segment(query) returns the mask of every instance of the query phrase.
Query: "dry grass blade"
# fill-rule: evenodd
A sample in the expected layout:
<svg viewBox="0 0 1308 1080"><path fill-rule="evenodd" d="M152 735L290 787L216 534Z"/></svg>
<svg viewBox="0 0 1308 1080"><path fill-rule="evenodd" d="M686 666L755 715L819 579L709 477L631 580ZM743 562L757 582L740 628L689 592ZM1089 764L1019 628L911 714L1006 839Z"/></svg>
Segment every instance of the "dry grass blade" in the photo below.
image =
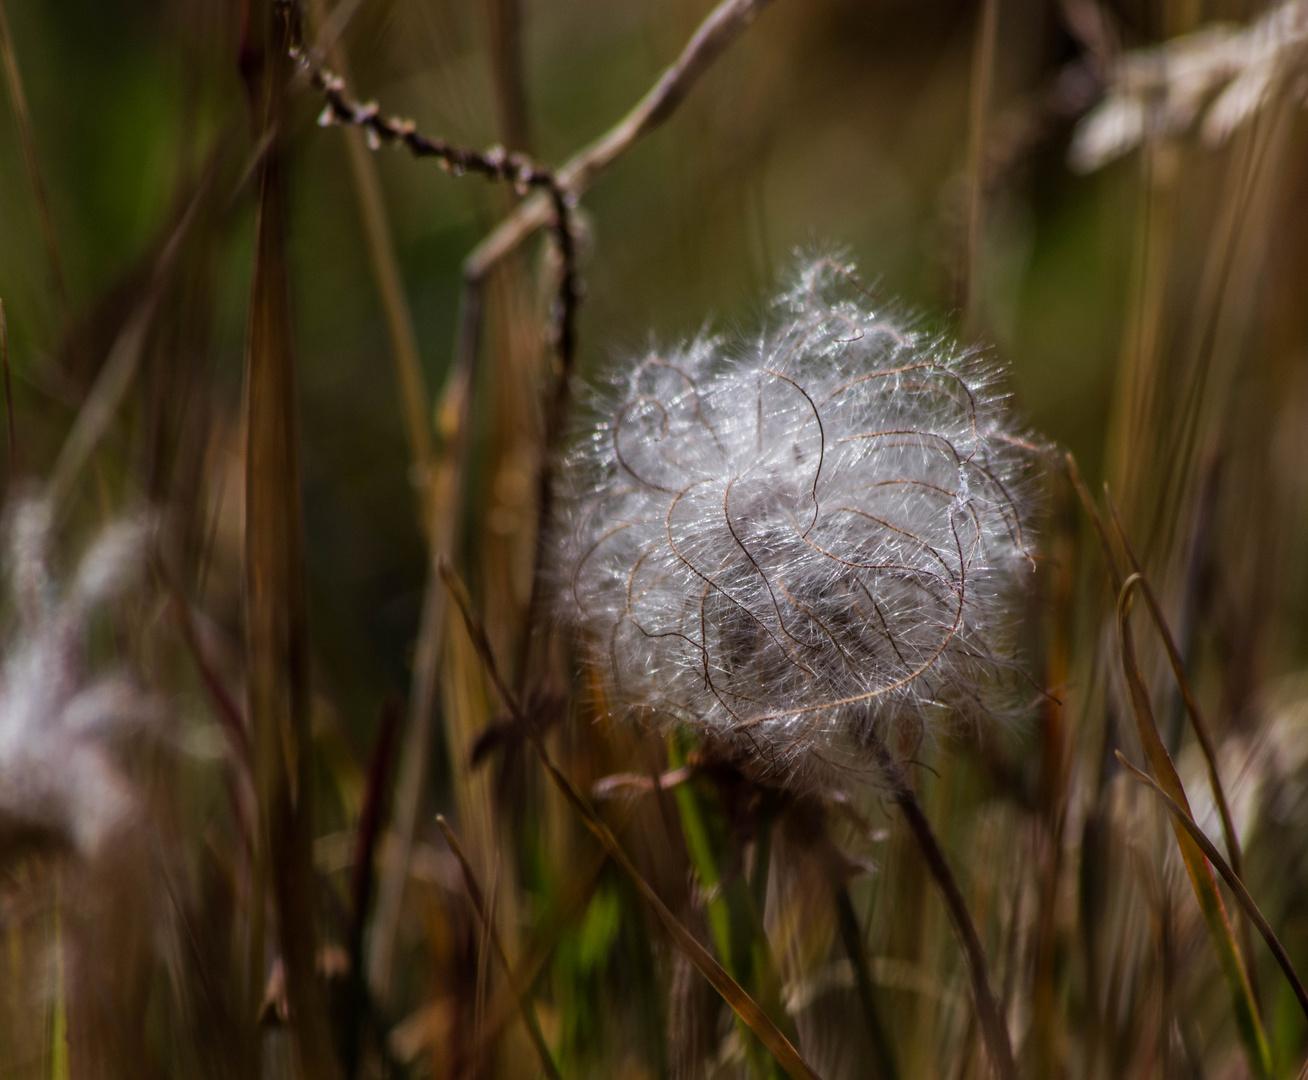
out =
<svg viewBox="0 0 1308 1080"><path fill-rule="evenodd" d="M1134 777L1151 788L1163 800L1175 819L1193 839L1230 887L1248 918L1259 930L1286 977L1304 1014L1308 1018L1308 994L1287 953L1236 871L1221 855L1217 848L1198 826L1188 812L1153 779L1134 766L1118 750L1117 758Z"/></svg>
<svg viewBox="0 0 1308 1080"><path fill-rule="evenodd" d="M1244 872L1242 851L1218 768L1216 747L1209 727L1193 694L1179 650L1153 590L1144 574L1139 560L1123 526L1111 493L1105 484L1105 499L1112 524L1120 545L1134 574L1138 576L1137 584L1144 597L1155 625L1163 641L1187 713L1205 759L1211 792L1220 817L1225 844L1235 873L1242 877ZM1256 1003L1257 1001L1257 974L1250 928L1247 922L1241 922L1238 927Z"/></svg>
<svg viewBox="0 0 1308 1080"><path fill-rule="evenodd" d="M260 821L256 847L249 976L254 1001L264 977L263 888L272 887L300 1073L321 1080L341 1077L317 977L311 809L312 775L306 596L304 578L297 408L286 246L287 202L281 140L274 140L262 162L246 368L246 494L245 583L247 681ZM278 124L288 72L285 44L290 31L284 11L274 8L268 61L266 119L272 127Z"/></svg>
<svg viewBox="0 0 1308 1080"><path fill-rule="evenodd" d="M998 0L984 0L974 46L969 119L969 150L967 170L967 204L965 264L963 268L963 306L965 313L965 326L970 334L978 332L981 300L979 295L984 227L987 124L994 78L998 21Z"/></svg>
<svg viewBox="0 0 1308 1080"><path fill-rule="evenodd" d="M793 1080L817 1080L817 1076L764 1011L675 916L630 859L614 835L586 797L555 765L520 703L503 679L494 660L485 631L474 613L465 587L447 564L441 567L441 579L458 605L491 680L514 719L530 737L543 765L554 784L613 860L628 876L689 960L719 993L736 1014L754 1033Z"/></svg>
<svg viewBox="0 0 1308 1080"><path fill-rule="evenodd" d="M456 835L443 815L437 815L437 823L460 866L470 899L478 917L487 931L505 974L517 999L523 1020L540 1060L542 1069L551 1080L561 1080L560 1074L546 1043L526 986L515 972L493 918L493 912L488 910L474 871Z"/></svg>
<svg viewBox="0 0 1308 1080"><path fill-rule="evenodd" d="M3 378L6 409L8 457L8 478L11 485L18 467L16 426L14 413L9 344L6 318L3 301L0 301L0 362L3 368Z"/></svg>
<svg viewBox="0 0 1308 1080"><path fill-rule="evenodd" d="M1112 584L1114 596L1120 595L1122 587L1122 577L1115 558L1107 530L1092 496L1084 482L1072 454L1067 453L1065 459L1071 481L1094 527L1105 563Z"/></svg>
<svg viewBox="0 0 1308 1080"><path fill-rule="evenodd" d="M1215 948L1231 996L1237 1023L1251 1072L1257 1077L1271 1076L1270 1051L1245 970L1215 880L1201 848L1181 825L1175 822L1173 826L1185 865ZM1130 621L1131 594L1139 576L1132 574L1125 582L1118 598L1117 615L1122 665L1141 743L1151 768L1162 789L1189 813L1189 807L1180 778L1158 732L1144 679L1138 664Z"/></svg>
<svg viewBox="0 0 1308 1080"><path fill-rule="evenodd" d="M184 241L209 191L210 173L201 185L156 260L151 279L145 295L116 338L65 440L52 471L48 487L50 500L57 506L69 495L76 479L110 424L133 382L150 329Z"/></svg>
<svg viewBox="0 0 1308 1080"><path fill-rule="evenodd" d="M442 447L431 490L431 525L429 531L429 560L409 703L409 712L396 793L393 827L397 856L387 864L381 880L369 956L369 982L376 999L385 1003L389 992L395 942L412 848L422 804L431 745L439 664L443 653L446 622L445 590L440 583L439 565L451 556L461 527L464 466L469 440L472 376L479 344L476 328L480 323L480 287L470 285L464 292L459 335L459 351L438 413Z"/></svg>
<svg viewBox="0 0 1308 1080"><path fill-rule="evenodd" d="M910 783L883 743L878 742L873 746L878 765L886 776L891 796L902 812L929 872L944 900L950 920L962 946L971 982L976 1013L992 1068L1000 1080L1017 1080L1018 1074L1006 1021L992 989L986 957L972 916L934 831Z"/></svg>
<svg viewBox="0 0 1308 1080"><path fill-rule="evenodd" d="M1241 849L1229 806L1218 771L1217 752L1209 727L1192 692L1179 651L1154 592L1147 579L1126 534L1110 495L1106 492L1107 507L1116 533L1133 571L1133 588L1138 588L1142 594L1164 645L1187 712L1205 758L1211 789L1221 822L1224 838L1233 868L1239 876L1243 874Z"/></svg>
<svg viewBox="0 0 1308 1080"><path fill-rule="evenodd" d="M898 1070L877 1004L864 938L846 883L839 868L833 867L831 873L831 888L837 915L838 928L845 951L854 971L855 985L863 1012L866 1034L874 1055L876 1080L898 1080Z"/></svg>
<svg viewBox="0 0 1308 1080"><path fill-rule="evenodd" d="M40 169L31 119L3 0L0 0L0 57L3 61L13 109L22 142L25 161L32 187L51 275L66 333L72 334L72 314L53 221Z"/></svg>

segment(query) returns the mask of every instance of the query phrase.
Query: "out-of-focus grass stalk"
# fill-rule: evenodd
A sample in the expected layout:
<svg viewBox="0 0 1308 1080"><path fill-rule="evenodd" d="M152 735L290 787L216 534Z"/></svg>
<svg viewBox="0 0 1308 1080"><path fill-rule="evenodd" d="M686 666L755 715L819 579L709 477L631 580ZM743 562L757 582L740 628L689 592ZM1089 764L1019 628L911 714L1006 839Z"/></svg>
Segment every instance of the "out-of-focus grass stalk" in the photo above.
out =
<svg viewBox="0 0 1308 1080"><path fill-rule="evenodd" d="M55 230L37 153L34 134L19 66L7 18L4 0L0 0L0 57L3 61L12 106L19 131L49 265L49 270L69 347L75 351L77 345L73 340L73 318Z"/></svg>
<svg viewBox="0 0 1308 1080"><path fill-rule="evenodd" d="M839 869L833 867L831 873L831 889L842 943L854 972L855 984L862 1008L867 1037L872 1049L876 1065L875 1080L897 1080L899 1074L876 1000L875 989L868 964L866 943L845 881Z"/></svg>
<svg viewBox="0 0 1308 1080"><path fill-rule="evenodd" d="M53 1009L50 1026L49 1080L70 1080L71 1075L68 1030L67 1003L67 975L64 952L64 940L62 910L62 890L56 886L53 908L53 924L52 945L55 962L55 983Z"/></svg>
<svg viewBox="0 0 1308 1080"><path fill-rule="evenodd" d="M2 299L0 302L0 363L2 367L6 412L6 428L8 453L7 462L7 483L11 486L18 469L17 433L13 401L10 354L7 321Z"/></svg>
<svg viewBox="0 0 1308 1080"><path fill-rule="evenodd" d="M371 271L381 300L396 371L412 471L411 480L418 492L420 526L426 534L431 528L432 441L429 416L429 396L422 368L418 342L402 279L377 167L366 144L364 132L354 125L339 126L345 146L353 191L358 204ZM327 54L334 70L352 84L348 61L337 33L328 46ZM315 24L321 28L327 22L323 0L308 0Z"/></svg>
<svg viewBox="0 0 1308 1080"><path fill-rule="evenodd" d="M1150 421L1158 389L1158 372L1167 307L1167 290L1170 279L1169 264L1175 232L1176 203L1172 171L1159 165L1172 162L1169 156L1181 152L1174 144L1149 145L1141 152L1141 211L1136 233L1136 253L1130 297L1109 422L1104 470L1115 490L1119 491L1129 524L1141 506L1142 468L1152 459L1147 441L1153 429Z"/></svg>
<svg viewBox="0 0 1308 1080"><path fill-rule="evenodd" d="M433 733L435 700L447 629L446 591L440 583L439 566L451 557L461 528L464 475L470 432L473 370L478 356L481 297L481 287L469 284L464 291L454 368L450 374L437 415L437 427L442 443L432 486L428 568L411 684L407 724L402 746L393 817L394 853L383 867L369 954L368 982L377 1001L388 1001L397 932L414 839L423 802Z"/></svg>
<svg viewBox="0 0 1308 1080"><path fill-rule="evenodd" d="M308 639L299 461L299 432L286 248L287 194L280 136L274 136L261 165L245 378L246 450L245 620L247 678L259 815L257 834L248 973L251 1003L257 1003L264 974L264 890L271 886L299 1069L314 1080L331 1080L341 1076L316 971L316 879L311 855L313 786ZM260 126L280 131L289 74L290 13L283 7L259 4L251 19L267 19L264 95L251 99Z"/></svg>
<svg viewBox="0 0 1308 1080"><path fill-rule="evenodd" d="M767 943L758 941L762 928L761 918L751 910L752 919L747 918L740 900L752 905L752 890L733 889L732 885L744 885L743 880L723 885L707 821L693 781L676 785L673 794L688 852L708 914L709 924L716 949L724 967L742 986L754 981L756 995L760 997L759 990L771 982L775 1001L760 1002L779 1027L786 1019L780 1006L775 977L769 979L757 963ZM755 1076L766 1078L775 1077L775 1064L738 1016L736 1022L750 1067ZM676 769L685 765L685 752L677 731L668 739L670 768ZM786 1034L794 1041L793 1031Z"/></svg>
<svg viewBox="0 0 1308 1080"><path fill-rule="evenodd" d="M966 241L963 271L963 306L965 334L974 335L980 332L981 309L980 280L983 256L985 203L987 123L994 78L997 37L999 0L983 0L975 39L972 63L968 142Z"/></svg>
<svg viewBox="0 0 1308 1080"><path fill-rule="evenodd" d="M1280 966L1306 1018L1308 1018L1308 994L1287 953L1233 866L1229 864L1195 822L1191 814L1165 791L1156 781L1134 766L1118 751L1116 755L1121 764L1137 779L1151 788L1164 802L1175 819L1193 839L1230 887L1251 922L1256 925Z"/></svg>
<svg viewBox="0 0 1308 1080"><path fill-rule="evenodd" d="M1064 700L1068 687L1072 653L1076 554L1073 539L1076 526L1075 505L1065 483L1056 477L1053 495L1053 533L1046 575L1048 605L1045 674L1046 697L1042 712L1041 739L1041 775L1039 801L1041 845L1038 922L1032 991L1032 1054L1038 1074L1045 1075L1055 1072L1061 1023L1057 1003L1057 910L1064 863L1070 757L1066 749L1075 736L1068 732L1068 712Z"/></svg>
<svg viewBox="0 0 1308 1080"><path fill-rule="evenodd" d="M474 870L456 835L443 815L437 815L437 823L460 866L472 905L492 944L512 992L517 998L522 1019L539 1057L542 1069L551 1080L561 1080L557 1066L542 1033L530 995L530 987L515 970L495 924L493 905L488 908Z"/></svg>
<svg viewBox="0 0 1308 1080"><path fill-rule="evenodd" d="M1231 996L1237 1024L1251 1072L1260 1080L1271 1075L1270 1051L1244 967L1239 955L1224 906L1202 849L1175 819L1172 826L1194 890L1210 934ZM1124 583L1116 608L1123 669L1140 740L1151 768L1162 789L1189 813L1189 806L1179 777L1157 730L1147 689L1136 659L1134 641L1129 620L1132 593L1140 578L1134 573Z"/></svg>
<svg viewBox="0 0 1308 1080"><path fill-rule="evenodd" d="M210 188L209 172L156 260L148 289L116 338L65 440L48 480L48 495L54 505L59 506L71 492L76 480L115 416L135 378L150 329L186 237Z"/></svg>

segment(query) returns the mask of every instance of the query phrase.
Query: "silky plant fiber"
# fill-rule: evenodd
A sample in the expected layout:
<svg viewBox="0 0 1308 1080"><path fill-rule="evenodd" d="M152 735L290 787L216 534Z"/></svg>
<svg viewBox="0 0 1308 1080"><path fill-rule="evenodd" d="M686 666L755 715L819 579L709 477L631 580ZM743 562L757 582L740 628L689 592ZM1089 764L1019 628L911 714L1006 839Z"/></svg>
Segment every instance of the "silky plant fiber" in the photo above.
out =
<svg viewBox="0 0 1308 1080"><path fill-rule="evenodd" d="M1029 564L1025 480L1035 447L1014 425L992 361L922 332L875 300L847 265L824 259L804 263L774 305L769 327L751 341L707 336L669 352L652 351L590 396L591 427L577 442L562 471L563 534L570 577L561 591L594 665L609 676L614 701L660 724L688 723L753 770L781 783L802 783L855 769L875 775L896 747L906 754L948 719L989 712L997 675L1013 666L1011 620L1017 588Z"/></svg>

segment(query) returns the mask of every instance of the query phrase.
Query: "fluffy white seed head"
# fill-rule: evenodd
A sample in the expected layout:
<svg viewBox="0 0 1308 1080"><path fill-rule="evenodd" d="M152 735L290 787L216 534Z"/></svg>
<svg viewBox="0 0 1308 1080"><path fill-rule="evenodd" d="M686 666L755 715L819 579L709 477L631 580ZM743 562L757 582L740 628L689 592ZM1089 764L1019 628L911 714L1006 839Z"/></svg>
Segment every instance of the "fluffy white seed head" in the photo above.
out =
<svg viewBox="0 0 1308 1080"><path fill-rule="evenodd" d="M8 560L19 620L6 649L0 682L0 857L13 845L65 846L88 858L98 854L108 838L126 825L134 802L131 788L112 758L112 739L125 729L146 724L154 717L154 705L124 677L112 674L88 681L84 667L84 638L91 609L124 588L142 564L148 527L142 520L118 523L106 529L83 557L69 586L61 592L49 571L47 556L52 520L49 504L41 498L19 502L8 515Z"/></svg>
<svg viewBox="0 0 1308 1080"><path fill-rule="evenodd" d="M612 392L594 397L598 422L579 442L564 469L565 603L597 667L609 675L614 699L661 722L694 724L761 773L788 784L851 769L870 770L872 742L888 747L928 731L933 718L977 703L1010 653L1008 626L1016 584L1028 562L1022 480L1033 449L1015 430L987 361L913 329L871 300L848 267L823 259L804 266L777 302L772 327L750 342L703 338L672 352L652 352L615 377Z"/></svg>

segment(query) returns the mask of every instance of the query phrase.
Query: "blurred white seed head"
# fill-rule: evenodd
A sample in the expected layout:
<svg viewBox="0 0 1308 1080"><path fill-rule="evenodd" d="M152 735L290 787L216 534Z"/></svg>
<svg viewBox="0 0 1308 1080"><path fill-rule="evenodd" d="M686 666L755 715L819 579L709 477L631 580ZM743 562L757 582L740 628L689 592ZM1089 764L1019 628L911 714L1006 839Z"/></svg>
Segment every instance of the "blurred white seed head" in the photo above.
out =
<svg viewBox="0 0 1308 1080"><path fill-rule="evenodd" d="M1008 658L1014 589L1028 563L1023 478L1033 447L1017 434L986 360L916 331L872 301L848 267L823 259L804 265L776 303L772 327L750 342L705 337L672 352L652 352L614 378L612 391L592 401L599 422L577 445L564 470L565 605L617 700L662 722L696 725L766 776L791 784L850 769L871 771L870 745L928 733L936 718L978 702Z"/></svg>
<svg viewBox="0 0 1308 1080"><path fill-rule="evenodd" d="M1272 7L1248 25L1212 24L1154 47L1124 52L1114 63L1104 97L1078 124L1069 153L1070 164L1078 171L1092 172L1149 140L1179 136L1197 124L1203 139L1210 147L1223 144L1240 128L1277 100L1307 98L1304 76L1308 71L1308 2L1288 0Z"/></svg>
<svg viewBox="0 0 1308 1080"><path fill-rule="evenodd" d="M133 803L130 785L112 760L111 737L147 721L153 710L145 696L120 674L110 674L88 682L84 662L84 641L87 621L95 607L127 586L142 564L147 534L147 522L137 519L108 526L84 555L67 589L60 590L49 574L48 554L52 517L50 505L40 498L21 501L7 515L9 568L18 616L5 652L0 697L0 853L13 842L65 846L88 858L97 854L107 838L125 825Z"/></svg>

